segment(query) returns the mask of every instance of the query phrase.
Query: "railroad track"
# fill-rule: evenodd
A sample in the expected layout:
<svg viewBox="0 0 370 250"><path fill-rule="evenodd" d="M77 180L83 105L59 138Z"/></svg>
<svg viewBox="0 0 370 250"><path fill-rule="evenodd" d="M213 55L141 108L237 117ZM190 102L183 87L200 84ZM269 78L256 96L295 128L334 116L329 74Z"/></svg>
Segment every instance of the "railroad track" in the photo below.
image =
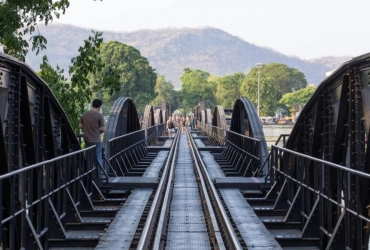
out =
<svg viewBox="0 0 370 250"><path fill-rule="evenodd" d="M131 245L131 249L241 249L245 248L236 235L235 230L231 224L214 187L211 184L210 178L204 168L201 158L189 131L185 133L177 133L174 142L173 150L170 152L171 162L168 166L166 164L156 195L152 202L150 210L147 215L145 224L143 228L138 228L137 232L141 232L140 241L136 244Z"/></svg>

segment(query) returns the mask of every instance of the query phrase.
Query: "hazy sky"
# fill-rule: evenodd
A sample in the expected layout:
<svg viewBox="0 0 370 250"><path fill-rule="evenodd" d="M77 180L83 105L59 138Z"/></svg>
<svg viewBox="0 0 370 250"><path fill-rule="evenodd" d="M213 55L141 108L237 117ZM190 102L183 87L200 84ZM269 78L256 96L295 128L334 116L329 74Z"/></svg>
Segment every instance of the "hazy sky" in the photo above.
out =
<svg viewBox="0 0 370 250"><path fill-rule="evenodd" d="M220 29L251 43L260 46L271 48L284 54L296 56L305 59L315 58L323 56L356 56L370 52L370 0L253 0L117 0L105 0L101 1L85 0L70 0L70 5L65 14L57 22L67 23L82 27L91 28L99 30L124 31L133 31L141 29L157 29L170 27L175 28L189 27L193 28L209 26Z"/></svg>

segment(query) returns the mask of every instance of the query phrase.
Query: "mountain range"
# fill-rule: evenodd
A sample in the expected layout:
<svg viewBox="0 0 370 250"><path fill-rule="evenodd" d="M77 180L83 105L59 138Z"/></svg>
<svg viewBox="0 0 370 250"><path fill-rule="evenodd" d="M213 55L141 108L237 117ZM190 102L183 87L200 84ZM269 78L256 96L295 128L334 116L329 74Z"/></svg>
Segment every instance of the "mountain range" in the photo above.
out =
<svg viewBox="0 0 370 250"><path fill-rule="evenodd" d="M285 55L272 49L258 46L250 43L219 29L208 27L201 28L171 28L155 30L140 30L132 32L125 32L103 31L104 41L115 40L133 46L139 50L143 56L147 58L151 66L160 74L165 76L167 81L171 81L176 89L181 89L180 77L184 68L198 69L208 72L212 75L226 75L241 72L247 73L258 63L267 64L275 62L285 64L289 67L296 68L304 73L309 84L318 85L326 76L326 72L334 70L351 57L327 57L308 60L304 60L297 57ZM36 56L34 52L29 52L25 62L37 71L42 60L42 55L47 55L50 64L54 67L58 65L67 72L72 58L78 55L78 49L92 32L88 29L75 26L54 23L47 26L40 26L39 31L47 40L47 49L42 51Z"/></svg>

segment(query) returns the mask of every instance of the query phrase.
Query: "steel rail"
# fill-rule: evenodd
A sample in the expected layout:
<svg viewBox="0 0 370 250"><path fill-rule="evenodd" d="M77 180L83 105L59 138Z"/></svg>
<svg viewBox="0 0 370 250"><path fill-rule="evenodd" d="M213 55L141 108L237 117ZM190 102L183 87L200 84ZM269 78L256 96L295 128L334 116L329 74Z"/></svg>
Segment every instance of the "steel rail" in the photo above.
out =
<svg viewBox="0 0 370 250"><path fill-rule="evenodd" d="M193 142L189 144L191 151L194 160L195 166L194 168L196 172L199 179L200 184L202 188L200 190L206 203L206 207L210 217L211 221L210 229L212 229L211 232L211 239L212 237L215 241L216 239L217 249L227 249L223 240L222 237L218 224L216 217L217 219L217 217L214 210L207 190L207 186L208 186L203 175L203 173L200 168L197 157L196 156L196 152L197 150ZM191 136L188 130L187 133L188 138L192 137Z"/></svg>
<svg viewBox="0 0 370 250"><path fill-rule="evenodd" d="M166 190L162 204L161 211L160 215L158 220L156 233L155 236L153 245L151 249L155 250L160 249L160 246L164 229L165 229L164 225L166 224L167 217L166 217L168 214L168 210L170 206L170 198L172 193L173 187L174 170L176 157L178 153L178 147L179 139L178 139L175 146L175 151L171 163L171 167L168 179ZM180 133L180 131L179 130L178 133L178 138Z"/></svg>
<svg viewBox="0 0 370 250"><path fill-rule="evenodd" d="M214 201L214 203L218 217L218 218L222 224L223 232L227 239L229 244L227 249L243 249L230 221L225 210L216 190L208 173L205 165L200 155L198 150L193 150L196 146L194 140L189 133L188 136L192 150L195 155L195 162L199 169L203 174L199 177L203 176L209 191L210 195Z"/></svg>
<svg viewBox="0 0 370 250"><path fill-rule="evenodd" d="M165 190L166 184L170 183L170 181L167 181L172 173L173 176L173 171L174 161L175 157L174 156L177 151L177 147L179 141L180 133L178 130L172 144L176 145L176 146L172 146L167 159L163 173L154 198L149 212L138 244L137 249L141 250L146 249L150 249L150 245L151 239L150 233L152 233L155 225L157 221L156 222L156 217L158 214L158 210L160 206L163 196L168 193L162 194ZM171 181L172 183L172 178Z"/></svg>

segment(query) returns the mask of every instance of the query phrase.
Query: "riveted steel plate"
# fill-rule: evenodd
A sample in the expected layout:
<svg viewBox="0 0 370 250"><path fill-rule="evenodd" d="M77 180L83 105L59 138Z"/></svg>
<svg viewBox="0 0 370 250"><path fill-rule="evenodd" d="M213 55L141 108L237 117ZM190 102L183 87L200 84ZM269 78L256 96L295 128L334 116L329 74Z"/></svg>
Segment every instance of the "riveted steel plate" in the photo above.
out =
<svg viewBox="0 0 370 250"><path fill-rule="evenodd" d="M225 177L225 176L218 163L215 161L213 155L209 152L203 151L199 153L201 154L201 155L205 165L206 165L207 169L208 172L211 178L211 179Z"/></svg>
<svg viewBox="0 0 370 250"><path fill-rule="evenodd" d="M171 224L168 228L168 232L207 232L207 228L205 224L201 223L195 223L191 224L187 223L189 224Z"/></svg>
<svg viewBox="0 0 370 250"><path fill-rule="evenodd" d="M253 247L266 247L266 249L282 249L278 243L273 236L254 212L252 207L248 203L238 189L220 189L222 197L225 202L233 220L235 223L239 231L241 236L248 248Z"/></svg>
<svg viewBox="0 0 370 250"><path fill-rule="evenodd" d="M194 249L200 250L201 249L212 249L210 244L209 242L208 235L207 233L197 232L169 232L168 235L168 239L166 243L166 249L181 249L185 250Z"/></svg>
<svg viewBox="0 0 370 250"><path fill-rule="evenodd" d="M151 189L135 189L128 198L125 203L120 209L112 222L109 226L105 233L101 238L96 248L94 249L129 249L134 236L141 217L144 210L151 194L153 190Z"/></svg>
<svg viewBox="0 0 370 250"><path fill-rule="evenodd" d="M146 170L143 175L145 177L158 177L159 173L164 165L166 161L169 151L160 151L150 165Z"/></svg>

